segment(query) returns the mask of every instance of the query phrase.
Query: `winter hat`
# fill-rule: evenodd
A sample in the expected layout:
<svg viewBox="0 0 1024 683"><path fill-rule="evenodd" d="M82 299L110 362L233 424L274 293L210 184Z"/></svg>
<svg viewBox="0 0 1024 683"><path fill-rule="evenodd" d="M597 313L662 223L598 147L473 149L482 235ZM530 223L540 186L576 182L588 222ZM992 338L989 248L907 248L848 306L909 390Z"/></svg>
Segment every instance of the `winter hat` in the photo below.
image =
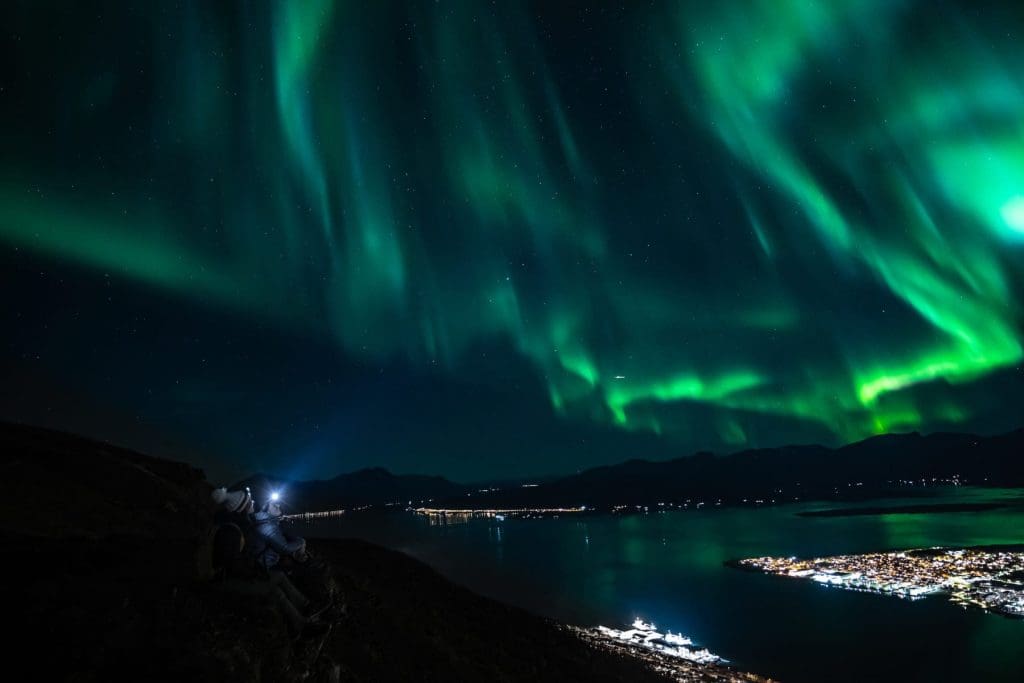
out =
<svg viewBox="0 0 1024 683"><path fill-rule="evenodd" d="M245 509L252 500L252 498L248 490L228 492L224 486L213 491L211 495L215 503L222 506L227 511L233 513L238 513Z"/></svg>

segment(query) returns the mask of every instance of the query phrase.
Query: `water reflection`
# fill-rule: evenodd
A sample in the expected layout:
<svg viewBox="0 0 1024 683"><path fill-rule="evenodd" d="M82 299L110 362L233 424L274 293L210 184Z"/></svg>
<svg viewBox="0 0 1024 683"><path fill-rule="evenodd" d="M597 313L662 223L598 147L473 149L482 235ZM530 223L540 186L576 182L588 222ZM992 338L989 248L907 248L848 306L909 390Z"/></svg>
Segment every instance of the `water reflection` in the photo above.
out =
<svg viewBox="0 0 1024 683"><path fill-rule="evenodd" d="M912 605L880 596L827 590L805 582L786 582L725 567L723 562L744 557L837 555L937 545L953 546L1024 542L1024 496L1021 491L960 488L934 492L945 502L1004 501L1006 508L939 514L891 514L845 517L799 517L794 513L832 506L804 504L753 509L703 509L655 514L571 516L543 519L464 515L441 520L409 513L360 521L356 516L319 526L320 535L360 536L418 556L454 580L477 591L551 617L585 626L627 622L638 616L671 625L743 668L786 681L863 681L884 677L901 679L1024 681L1024 623L988 614L964 612L942 600L925 599Z"/></svg>

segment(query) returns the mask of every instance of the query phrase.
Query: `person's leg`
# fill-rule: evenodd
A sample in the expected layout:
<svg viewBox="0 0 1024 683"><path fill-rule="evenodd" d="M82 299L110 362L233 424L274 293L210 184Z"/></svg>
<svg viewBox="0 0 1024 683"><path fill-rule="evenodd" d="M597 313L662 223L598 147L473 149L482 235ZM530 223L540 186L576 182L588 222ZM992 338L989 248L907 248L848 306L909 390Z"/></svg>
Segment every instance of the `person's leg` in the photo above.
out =
<svg viewBox="0 0 1024 683"><path fill-rule="evenodd" d="M303 609L307 607L310 601L300 592L283 572L273 570L269 572L271 582L278 588L279 588L292 604L298 609Z"/></svg>
<svg viewBox="0 0 1024 683"><path fill-rule="evenodd" d="M306 619L281 588L273 585L271 594L275 602L285 616L293 630L297 633L301 632L303 628L307 623Z"/></svg>
<svg viewBox="0 0 1024 683"><path fill-rule="evenodd" d="M225 589L236 593L260 598L272 608L276 607L283 615L295 632L300 632L308 621L280 587L271 581L259 579L231 579L222 584Z"/></svg>

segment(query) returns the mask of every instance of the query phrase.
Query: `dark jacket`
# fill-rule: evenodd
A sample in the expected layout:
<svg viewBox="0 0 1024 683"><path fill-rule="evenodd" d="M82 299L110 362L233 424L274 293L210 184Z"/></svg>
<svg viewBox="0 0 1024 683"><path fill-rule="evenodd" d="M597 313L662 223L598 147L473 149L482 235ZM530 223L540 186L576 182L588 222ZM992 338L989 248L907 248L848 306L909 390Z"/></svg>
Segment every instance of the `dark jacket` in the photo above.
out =
<svg viewBox="0 0 1024 683"><path fill-rule="evenodd" d="M258 512L251 516L252 523L246 535L246 549L259 566L269 569L275 566L279 562L281 555L293 555L305 547L305 539L287 536L280 528L281 516L272 514L268 512Z"/></svg>

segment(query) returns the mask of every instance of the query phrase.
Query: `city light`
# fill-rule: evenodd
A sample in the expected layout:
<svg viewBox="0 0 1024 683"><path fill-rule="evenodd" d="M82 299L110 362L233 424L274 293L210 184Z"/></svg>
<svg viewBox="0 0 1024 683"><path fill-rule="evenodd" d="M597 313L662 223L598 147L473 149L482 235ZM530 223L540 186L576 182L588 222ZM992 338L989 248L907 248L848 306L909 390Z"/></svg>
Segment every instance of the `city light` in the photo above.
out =
<svg viewBox="0 0 1024 683"><path fill-rule="evenodd" d="M443 526L467 523L471 520L483 518L498 521L504 521L507 517L530 518L556 518L562 514L574 514L586 512L588 508L584 507L544 508L516 508L480 509L416 508L413 512L418 515L426 517L431 526Z"/></svg>
<svg viewBox="0 0 1024 683"><path fill-rule="evenodd" d="M707 648L696 646L690 638L670 631L659 632L654 624L636 618L629 628L620 630L603 626L592 628L583 628L572 626L563 627L595 647L643 661L653 670L666 675L668 679L679 681L764 681L764 679L737 672L728 666L726 660L710 652Z"/></svg>
<svg viewBox="0 0 1024 683"><path fill-rule="evenodd" d="M913 600L936 594L949 596L951 601L962 606L974 606L1011 617L1024 617L1024 551L999 548L932 548L892 552L836 556L811 559L765 557L740 560L737 566L782 576L806 579L828 586L880 593Z"/></svg>

